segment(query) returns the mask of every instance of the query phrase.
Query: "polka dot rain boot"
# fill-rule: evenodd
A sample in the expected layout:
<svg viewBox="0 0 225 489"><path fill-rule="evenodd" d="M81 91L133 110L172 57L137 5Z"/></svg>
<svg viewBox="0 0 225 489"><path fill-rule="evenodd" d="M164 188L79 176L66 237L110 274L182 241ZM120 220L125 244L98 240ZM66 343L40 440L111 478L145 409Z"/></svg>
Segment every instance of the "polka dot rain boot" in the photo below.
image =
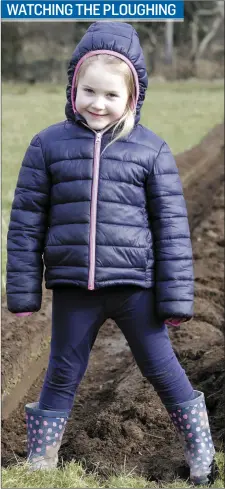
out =
<svg viewBox="0 0 225 489"><path fill-rule="evenodd" d="M207 412L203 393L198 391L193 391L196 397L192 400L184 403L167 408L173 423L177 430L184 449L185 458L190 468L190 479L195 485L208 484L212 481L212 474L214 462L214 457L215 451L210 431Z"/></svg>
<svg viewBox="0 0 225 489"><path fill-rule="evenodd" d="M40 409L38 402L25 405L27 432L27 460L29 464L29 470L35 470L42 469L49 470L57 466L58 458L58 453L68 417L69 412L44 410Z"/></svg>
<svg viewBox="0 0 225 489"><path fill-rule="evenodd" d="M213 463L215 451L210 431L208 417L205 402L204 394L198 391L194 391L195 397L193 400L167 408L173 423L177 430L184 449L185 458L190 468L190 480L196 485L205 484L209 484L211 481Z"/></svg>

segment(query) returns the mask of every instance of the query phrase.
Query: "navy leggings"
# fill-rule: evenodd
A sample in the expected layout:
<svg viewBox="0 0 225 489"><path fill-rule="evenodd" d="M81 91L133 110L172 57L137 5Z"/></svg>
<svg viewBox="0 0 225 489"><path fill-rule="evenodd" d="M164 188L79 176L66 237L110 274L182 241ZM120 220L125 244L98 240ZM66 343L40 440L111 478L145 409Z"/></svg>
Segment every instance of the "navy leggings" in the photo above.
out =
<svg viewBox="0 0 225 489"><path fill-rule="evenodd" d="M136 362L142 373L154 387L165 406L181 403L193 399L193 388L177 359L171 345L167 328L156 316L154 306L155 302L154 289L144 289L139 286L122 286L108 287L92 291L76 287L55 289L53 293L53 312L51 348L49 363L39 401L40 409L59 410L71 410L76 390L83 377L88 364L89 356L100 327L108 317L114 319L126 338Z"/></svg>

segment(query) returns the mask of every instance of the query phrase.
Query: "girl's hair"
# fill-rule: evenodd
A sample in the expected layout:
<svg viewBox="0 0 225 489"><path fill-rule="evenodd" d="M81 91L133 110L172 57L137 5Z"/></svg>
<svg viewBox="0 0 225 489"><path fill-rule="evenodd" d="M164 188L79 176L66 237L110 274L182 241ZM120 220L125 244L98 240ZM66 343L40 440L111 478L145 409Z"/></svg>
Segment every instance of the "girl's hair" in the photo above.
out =
<svg viewBox="0 0 225 489"><path fill-rule="evenodd" d="M76 80L76 87L80 77L83 75L89 65L96 61L101 61L105 65L114 65L124 76L128 91L128 101L127 106L123 115L116 123L112 135L112 139L104 149L103 151L105 151L107 147L120 138L124 137L130 133L134 126L135 118L135 107L133 110L131 107L131 103L135 98L135 84L132 72L126 62L112 55L104 54L100 54L98 55L94 55L86 59L82 64L78 72Z"/></svg>

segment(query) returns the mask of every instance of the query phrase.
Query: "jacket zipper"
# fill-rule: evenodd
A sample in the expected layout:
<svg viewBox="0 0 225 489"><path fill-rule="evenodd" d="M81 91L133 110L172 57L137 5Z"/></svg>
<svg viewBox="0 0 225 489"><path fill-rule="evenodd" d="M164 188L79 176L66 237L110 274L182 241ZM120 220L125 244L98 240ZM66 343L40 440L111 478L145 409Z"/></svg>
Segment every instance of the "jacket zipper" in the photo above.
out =
<svg viewBox="0 0 225 489"><path fill-rule="evenodd" d="M93 176L93 180L91 200L91 206L90 229L90 261L89 266L88 287L89 290L94 290L95 268L96 244L96 233L97 211L97 200L98 190L99 176L100 156L102 132L96 133L94 152Z"/></svg>

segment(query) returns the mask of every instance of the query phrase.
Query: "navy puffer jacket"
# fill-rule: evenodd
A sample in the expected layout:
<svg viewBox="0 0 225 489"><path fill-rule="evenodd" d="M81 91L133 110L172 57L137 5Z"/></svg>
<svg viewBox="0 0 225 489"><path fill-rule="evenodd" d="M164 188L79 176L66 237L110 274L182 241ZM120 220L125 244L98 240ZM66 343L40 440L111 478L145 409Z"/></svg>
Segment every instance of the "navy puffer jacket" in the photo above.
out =
<svg viewBox="0 0 225 489"><path fill-rule="evenodd" d="M193 275L192 252L186 206L181 183L175 161L166 143L148 129L139 124L140 112L147 86L147 75L143 55L136 32L129 24L99 22L91 25L73 54L68 73L69 79L67 90L66 120L45 129L33 138L25 155L19 175L12 208L8 234L7 290L8 308L13 312L39 311L41 304L43 269L45 264L46 287L50 289L63 286L79 286L90 290L113 285L133 284L146 288L155 286L157 311L160 318L177 317L191 318L193 314ZM133 131L126 137L118 140L108 147L101 157L101 153L111 138L111 130L97 134L84 125L84 120L73 108L74 96L75 67L85 54L100 50L109 50L120 56L124 56L132 66L139 82L139 96L136 108L136 122Z"/></svg>

